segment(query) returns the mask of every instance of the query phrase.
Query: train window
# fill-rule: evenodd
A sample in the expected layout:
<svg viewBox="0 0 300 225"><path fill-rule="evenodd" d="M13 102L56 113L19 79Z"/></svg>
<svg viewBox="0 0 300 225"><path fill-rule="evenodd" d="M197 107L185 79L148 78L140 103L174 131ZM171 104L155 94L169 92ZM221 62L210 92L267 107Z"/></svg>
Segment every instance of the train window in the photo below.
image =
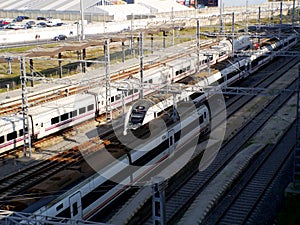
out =
<svg viewBox="0 0 300 225"><path fill-rule="evenodd" d="M121 95L119 94L115 96L116 100L117 102L117 100L121 99Z"/></svg>
<svg viewBox="0 0 300 225"><path fill-rule="evenodd" d="M0 144L4 143L4 139L5 141L4 137L5 136L0 136Z"/></svg>
<svg viewBox="0 0 300 225"><path fill-rule="evenodd" d="M76 201L75 204L74 202L72 206L73 212L73 214L72 212L73 216L76 216L78 213L78 206Z"/></svg>
<svg viewBox="0 0 300 225"><path fill-rule="evenodd" d="M83 107L79 109L79 114L82 114L86 112L86 109L87 108Z"/></svg>
<svg viewBox="0 0 300 225"><path fill-rule="evenodd" d="M24 134L24 133L23 129L20 129L19 132L19 137L23 136Z"/></svg>
<svg viewBox="0 0 300 225"><path fill-rule="evenodd" d="M188 65L187 70L190 70L192 68L189 66Z"/></svg>
<svg viewBox="0 0 300 225"><path fill-rule="evenodd" d="M63 203L61 204L56 207L56 211L58 211L62 209L63 207Z"/></svg>
<svg viewBox="0 0 300 225"><path fill-rule="evenodd" d="M207 115L205 111L204 113L204 119L205 117L205 120Z"/></svg>
<svg viewBox="0 0 300 225"><path fill-rule="evenodd" d="M7 135L7 141L9 141L17 138L17 131L14 131L8 134Z"/></svg>
<svg viewBox="0 0 300 225"><path fill-rule="evenodd" d="M173 137L171 136L169 140L169 146L173 146Z"/></svg>
<svg viewBox="0 0 300 225"><path fill-rule="evenodd" d="M76 117L77 115L77 110L73 110L75 111L70 112L70 118Z"/></svg>
<svg viewBox="0 0 300 225"><path fill-rule="evenodd" d="M161 216L160 209L159 201L158 203L156 200L155 205L155 214L154 215L158 217L159 216ZM158 196L155 197L159 197L159 191L158 193L158 191L154 193L156 194L154 195L158 195Z"/></svg>
<svg viewBox="0 0 300 225"><path fill-rule="evenodd" d="M59 117L55 117L51 119L51 125L58 123L59 123Z"/></svg>
<svg viewBox="0 0 300 225"><path fill-rule="evenodd" d="M115 97L113 95L111 98L111 102L114 102L115 101Z"/></svg>
<svg viewBox="0 0 300 225"><path fill-rule="evenodd" d="M138 89L134 89L134 93L138 93L140 91Z"/></svg>
<svg viewBox="0 0 300 225"><path fill-rule="evenodd" d="M202 115L199 117L199 121L201 125L204 121L203 115Z"/></svg>
<svg viewBox="0 0 300 225"><path fill-rule="evenodd" d="M88 111L92 111L94 108L94 104L90 104L92 105L88 105L87 108Z"/></svg>
<svg viewBox="0 0 300 225"><path fill-rule="evenodd" d="M66 114L61 115L61 121L64 121L68 119L69 117L69 113L64 113Z"/></svg>
<svg viewBox="0 0 300 225"><path fill-rule="evenodd" d="M70 207L69 207L65 209L56 215L58 217L70 218L71 216L70 211Z"/></svg>
<svg viewBox="0 0 300 225"><path fill-rule="evenodd" d="M176 73L176 76L179 75L179 71L176 71L175 75Z"/></svg>
<svg viewBox="0 0 300 225"><path fill-rule="evenodd" d="M133 89L129 90L128 95L132 95L133 94L133 90L131 90Z"/></svg>
<svg viewBox="0 0 300 225"><path fill-rule="evenodd" d="M153 83L153 80L151 79L149 79L149 83Z"/></svg>

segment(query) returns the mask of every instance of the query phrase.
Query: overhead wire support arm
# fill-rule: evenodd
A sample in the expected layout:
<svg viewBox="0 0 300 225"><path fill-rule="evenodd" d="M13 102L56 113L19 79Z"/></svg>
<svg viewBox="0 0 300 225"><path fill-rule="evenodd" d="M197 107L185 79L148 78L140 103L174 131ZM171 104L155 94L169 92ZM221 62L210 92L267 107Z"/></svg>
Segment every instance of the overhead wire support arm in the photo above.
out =
<svg viewBox="0 0 300 225"><path fill-rule="evenodd" d="M226 86L222 87L218 86L211 86L189 85L178 84L164 85L166 84L160 85L149 83L143 83L141 88L146 89L150 89L166 93L176 94L187 93L204 93L210 95L216 94L239 95L256 95L271 96L281 94L287 92L296 92L292 89L276 89L262 88L254 87L256 88L238 87L230 87ZM120 82L115 82L113 87L120 91L127 91L131 89L135 89L139 86L137 83L131 82L129 86L128 83Z"/></svg>

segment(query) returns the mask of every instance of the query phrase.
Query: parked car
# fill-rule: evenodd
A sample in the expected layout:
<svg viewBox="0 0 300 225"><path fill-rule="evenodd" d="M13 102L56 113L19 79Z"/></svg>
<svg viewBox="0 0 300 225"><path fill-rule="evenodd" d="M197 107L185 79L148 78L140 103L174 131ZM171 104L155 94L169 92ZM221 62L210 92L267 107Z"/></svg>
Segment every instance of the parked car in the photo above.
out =
<svg viewBox="0 0 300 225"><path fill-rule="evenodd" d="M24 26L21 24L15 23L11 23L9 24L4 26L3 28L6 29L11 29L15 30L24 29Z"/></svg>
<svg viewBox="0 0 300 225"><path fill-rule="evenodd" d="M46 18L41 16L37 17L37 20L46 20Z"/></svg>
<svg viewBox="0 0 300 225"><path fill-rule="evenodd" d="M21 15L23 16L19 16L23 18L23 21L25 19L29 19L31 17L27 16Z"/></svg>
<svg viewBox="0 0 300 225"><path fill-rule="evenodd" d="M67 38L67 36L62 34L59 35L54 37L52 40L58 41L62 40L66 40Z"/></svg>
<svg viewBox="0 0 300 225"><path fill-rule="evenodd" d="M30 19L29 18L28 16L18 16L14 19L16 23L17 22L20 22L26 19Z"/></svg>
<svg viewBox="0 0 300 225"><path fill-rule="evenodd" d="M35 25L38 27L47 27L47 24L44 22L40 22Z"/></svg>
<svg viewBox="0 0 300 225"><path fill-rule="evenodd" d="M6 25L10 24L10 21L5 20L1 20L0 23L4 25Z"/></svg>
<svg viewBox="0 0 300 225"><path fill-rule="evenodd" d="M35 25L35 21L31 20L26 23L30 25Z"/></svg>
<svg viewBox="0 0 300 225"><path fill-rule="evenodd" d="M26 23L24 26L24 29L28 29L32 28L32 25L30 23Z"/></svg>

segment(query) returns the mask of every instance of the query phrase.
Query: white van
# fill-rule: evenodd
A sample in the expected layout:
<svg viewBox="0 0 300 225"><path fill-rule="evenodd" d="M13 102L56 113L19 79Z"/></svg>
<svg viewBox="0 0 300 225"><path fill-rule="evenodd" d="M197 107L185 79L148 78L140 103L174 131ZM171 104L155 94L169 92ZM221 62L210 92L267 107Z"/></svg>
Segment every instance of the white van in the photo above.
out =
<svg viewBox="0 0 300 225"><path fill-rule="evenodd" d="M57 26L57 25L62 23L61 19L49 19L46 23L46 24L48 27Z"/></svg>

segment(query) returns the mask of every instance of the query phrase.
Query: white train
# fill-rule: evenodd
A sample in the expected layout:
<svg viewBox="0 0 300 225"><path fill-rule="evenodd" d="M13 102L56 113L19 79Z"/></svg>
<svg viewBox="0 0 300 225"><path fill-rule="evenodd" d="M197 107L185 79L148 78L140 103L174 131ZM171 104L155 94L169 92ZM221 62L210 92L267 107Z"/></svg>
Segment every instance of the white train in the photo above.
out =
<svg viewBox="0 0 300 225"><path fill-rule="evenodd" d="M210 85L218 85L218 89L222 89L223 86L229 86L238 80L245 78L250 74L258 70L262 66L271 61L276 55L278 50L284 50L294 44L295 44L295 37L288 37L286 40L278 41L264 47L250 57L244 58L234 63L219 71L193 85L201 88ZM135 102L128 111L124 125L124 134L126 134L127 129L135 130L156 118L175 103L174 102L188 101L190 95L193 94L188 87L182 94L173 96L165 97L163 100L162 97L156 98L151 96ZM204 92L201 96L197 98L197 102L203 102L208 99L208 94Z"/></svg>
<svg viewBox="0 0 300 225"><path fill-rule="evenodd" d="M102 169L98 172L45 206L34 212L38 215L62 217L76 219L83 219L87 220L124 192L128 187L144 178L151 171L162 163L168 156L184 152L185 146L189 143L192 138L199 137L199 134L203 134L209 129L210 123L210 117L208 108L202 104L197 110L197 114L190 109L190 104L183 109L187 112L185 117L179 122L169 126L167 132L157 129L154 137L145 141L127 154ZM188 129L188 133L182 134L182 129ZM96 162L101 163L101 157L99 157ZM131 167L135 167L134 171Z"/></svg>
<svg viewBox="0 0 300 225"><path fill-rule="evenodd" d="M169 155L180 151L184 149L185 145L192 137L196 137L200 134L209 131L210 123L210 117L209 110L205 104L200 104L203 97L200 95L193 101L198 103L197 114L193 113L190 116L187 112L186 117L182 118L180 122L174 124L163 131L158 130L154 138L147 140L137 147L138 151L133 150L117 161L116 160L103 168L96 174L76 186L37 210L32 211L37 215L41 215L63 217L75 219L89 219L96 213L121 194L131 184L137 182L146 175L154 168L166 159ZM246 76L252 71L254 71L266 63L277 54L276 51L266 55L257 53L251 60L247 62L241 61L237 63L241 66L231 70L222 71L216 75L226 83L229 84ZM274 51L277 48L282 49L296 43L295 37L290 37L285 41L284 47L276 42L273 46ZM139 166L137 170L130 172L127 171L129 165ZM187 127L188 132L182 135L178 134ZM80 98L81 105L77 107L83 107L84 100ZM238 71L245 66L246 72ZM115 177L119 178L119 182L114 183ZM95 108L87 112L96 113ZM53 122L58 122L55 116ZM195 124L200 124L200 126L192 126ZM77 113L75 116L84 115ZM253 67L251 62L255 62ZM102 190L106 187L106 192ZM70 109L72 110L76 108L76 107ZM108 191L107 187L110 187Z"/></svg>
<svg viewBox="0 0 300 225"><path fill-rule="evenodd" d="M64 99L51 102L38 106L29 108L29 127L31 135L35 139L39 139L63 129L67 128L104 113L106 106L105 88L101 87L87 94L82 94L66 97ZM194 73L198 70L196 53L182 59L177 59L155 68L144 71L144 82L149 83L158 84L154 87L158 88L168 83L170 84L175 82ZM23 145L24 136L22 117L21 115L10 115L12 116L0 117L0 154ZM229 45L229 41L224 40L219 44L223 51L218 52L212 49L209 58L211 66L212 65L227 58L230 51ZM110 102L112 109L122 106L121 92L112 87ZM126 92L125 102L128 103L139 98L139 92L137 89ZM199 59L199 70L207 68L208 57L202 54ZM130 82L135 79L139 79L139 74L135 74L126 80ZM155 90L149 89L144 92L145 96Z"/></svg>

